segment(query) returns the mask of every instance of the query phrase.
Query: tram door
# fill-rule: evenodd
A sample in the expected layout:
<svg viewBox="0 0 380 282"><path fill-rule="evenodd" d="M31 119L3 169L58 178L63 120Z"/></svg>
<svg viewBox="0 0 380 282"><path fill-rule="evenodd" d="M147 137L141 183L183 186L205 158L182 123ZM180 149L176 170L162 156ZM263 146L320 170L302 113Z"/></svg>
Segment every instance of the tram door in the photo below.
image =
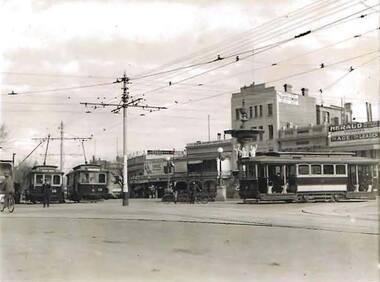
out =
<svg viewBox="0 0 380 282"><path fill-rule="evenodd" d="M359 187L359 191L367 191L369 187L369 185L372 185L372 170L370 165L360 165L362 166L358 166Z"/></svg>
<svg viewBox="0 0 380 282"><path fill-rule="evenodd" d="M282 191L282 187L284 183L284 177L282 167L282 165L269 165L268 168L268 174L269 180L271 184L273 187L273 192L277 193L281 193Z"/></svg>
<svg viewBox="0 0 380 282"><path fill-rule="evenodd" d="M296 192L296 165L287 165L286 168L287 173L287 177L288 191L291 192Z"/></svg>
<svg viewBox="0 0 380 282"><path fill-rule="evenodd" d="M356 178L356 166L354 165L349 165L348 168L348 178L347 191L353 191L355 190Z"/></svg>
<svg viewBox="0 0 380 282"><path fill-rule="evenodd" d="M258 186L260 193L267 193L267 186L266 169L266 165L260 164L258 164Z"/></svg>

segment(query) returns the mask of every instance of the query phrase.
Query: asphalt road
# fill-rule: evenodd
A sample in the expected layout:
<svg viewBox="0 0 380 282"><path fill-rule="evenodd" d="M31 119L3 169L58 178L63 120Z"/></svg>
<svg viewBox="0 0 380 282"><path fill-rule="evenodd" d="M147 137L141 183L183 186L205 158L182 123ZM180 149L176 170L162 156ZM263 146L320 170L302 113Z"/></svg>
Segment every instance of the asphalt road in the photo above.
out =
<svg viewBox="0 0 380 282"><path fill-rule="evenodd" d="M17 205L14 214L0 214L1 239L0 274L1 281L346 281L379 281L378 249L379 239L378 201L347 203L278 204L243 205L235 202L201 204L197 205L165 203L154 200L131 200L129 207L122 207L120 200L110 200L98 203L58 204L45 209L40 205Z"/></svg>

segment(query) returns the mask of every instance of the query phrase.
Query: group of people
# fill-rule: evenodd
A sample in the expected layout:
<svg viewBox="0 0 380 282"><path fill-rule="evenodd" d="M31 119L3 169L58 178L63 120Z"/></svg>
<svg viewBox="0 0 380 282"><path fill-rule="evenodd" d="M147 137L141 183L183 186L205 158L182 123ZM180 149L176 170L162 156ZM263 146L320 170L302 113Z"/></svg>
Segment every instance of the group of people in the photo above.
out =
<svg viewBox="0 0 380 282"><path fill-rule="evenodd" d="M173 189L174 195L174 202L175 204L178 200L179 202L179 194L182 193L186 193L187 195L188 200L190 204L195 204L196 196L197 194L202 192L202 190L200 186L195 183L194 182L191 186L190 184L186 190L187 191L182 191L182 192L177 189Z"/></svg>

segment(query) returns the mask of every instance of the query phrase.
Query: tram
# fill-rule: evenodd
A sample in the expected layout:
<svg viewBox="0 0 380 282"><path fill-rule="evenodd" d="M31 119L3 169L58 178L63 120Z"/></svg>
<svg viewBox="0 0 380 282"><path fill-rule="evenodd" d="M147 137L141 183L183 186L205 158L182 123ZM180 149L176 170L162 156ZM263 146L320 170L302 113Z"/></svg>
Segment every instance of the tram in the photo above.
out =
<svg viewBox="0 0 380 282"><path fill-rule="evenodd" d="M64 202L63 183L63 172L58 169L57 166L49 165L40 165L38 166L34 166L29 173L28 176L27 186L25 190L25 199L33 203L39 202L43 202L44 193L43 192L43 183L50 182L51 188L50 201L56 201L62 203Z"/></svg>
<svg viewBox="0 0 380 282"><path fill-rule="evenodd" d="M66 175L67 179L67 198L73 201L79 202L82 200L93 200L104 199L108 198L108 187L109 171L101 168L100 165L90 164L83 164L77 166L73 168L73 170Z"/></svg>
<svg viewBox="0 0 380 282"><path fill-rule="evenodd" d="M373 159L357 157L352 153L324 152L271 152L267 153L258 153L255 157L241 158L238 163L239 167L239 180L240 184L239 193L244 202L250 199L257 201L275 201L298 202L311 201L323 199L335 200L335 201L351 199L375 199L378 187L378 161Z"/></svg>

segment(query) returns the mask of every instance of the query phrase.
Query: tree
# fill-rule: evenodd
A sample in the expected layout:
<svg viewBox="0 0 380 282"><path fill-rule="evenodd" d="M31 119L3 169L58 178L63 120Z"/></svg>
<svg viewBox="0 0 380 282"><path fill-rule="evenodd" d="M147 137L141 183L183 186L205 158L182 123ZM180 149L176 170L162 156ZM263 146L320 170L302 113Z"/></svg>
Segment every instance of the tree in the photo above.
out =
<svg viewBox="0 0 380 282"><path fill-rule="evenodd" d="M27 177L32 168L35 164L33 166L31 163L27 162L24 162L20 165L15 167L14 172L14 181L19 184L22 190L23 190L27 187L28 181Z"/></svg>
<svg viewBox="0 0 380 282"><path fill-rule="evenodd" d="M1 124L0 127L0 148L4 147L6 145L8 138L8 131L5 125L3 124Z"/></svg>

